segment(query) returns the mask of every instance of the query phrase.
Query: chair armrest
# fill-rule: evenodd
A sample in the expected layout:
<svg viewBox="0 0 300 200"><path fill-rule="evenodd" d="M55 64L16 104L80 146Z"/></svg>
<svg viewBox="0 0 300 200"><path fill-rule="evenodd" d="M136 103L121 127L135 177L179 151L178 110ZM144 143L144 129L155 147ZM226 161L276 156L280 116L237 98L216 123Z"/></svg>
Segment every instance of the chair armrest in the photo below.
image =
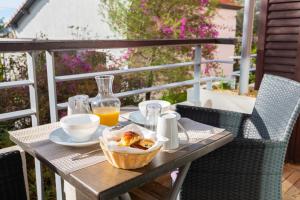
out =
<svg viewBox="0 0 300 200"><path fill-rule="evenodd" d="M287 142L283 141L279 141L260 139L242 138L235 138L232 142L227 145L227 148L238 148L236 149L243 148L251 148L255 149L262 148L264 149L269 148L286 148L287 146Z"/></svg>
<svg viewBox="0 0 300 200"><path fill-rule="evenodd" d="M237 136L241 135L242 127L245 120L251 116L251 115L247 114L229 111L199 107L194 106L180 105L176 105L176 110L182 117L186 117L198 122L221 128L223 128L229 131L236 136Z"/></svg>
<svg viewBox="0 0 300 200"><path fill-rule="evenodd" d="M20 151L22 154L24 151L21 147L17 146L11 146L9 147L8 147L0 149L0 154L14 151Z"/></svg>
<svg viewBox="0 0 300 200"><path fill-rule="evenodd" d="M270 175L281 174L284 161L285 154L287 143L281 141L277 141L254 139L249 139L235 138L234 140L223 147L214 151L200 159L193 162L193 172L196 173L228 174L261 174Z"/></svg>

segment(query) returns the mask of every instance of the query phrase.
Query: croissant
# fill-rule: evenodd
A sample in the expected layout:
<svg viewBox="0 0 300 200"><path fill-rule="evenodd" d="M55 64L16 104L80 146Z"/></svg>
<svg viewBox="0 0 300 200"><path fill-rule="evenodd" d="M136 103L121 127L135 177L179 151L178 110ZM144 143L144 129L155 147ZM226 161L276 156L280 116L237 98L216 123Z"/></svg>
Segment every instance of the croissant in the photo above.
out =
<svg viewBox="0 0 300 200"><path fill-rule="evenodd" d="M140 139L141 141L141 136L138 134L132 131L128 131L126 132L125 132L121 138L121 141L118 143L122 146L129 146L139 141Z"/></svg>

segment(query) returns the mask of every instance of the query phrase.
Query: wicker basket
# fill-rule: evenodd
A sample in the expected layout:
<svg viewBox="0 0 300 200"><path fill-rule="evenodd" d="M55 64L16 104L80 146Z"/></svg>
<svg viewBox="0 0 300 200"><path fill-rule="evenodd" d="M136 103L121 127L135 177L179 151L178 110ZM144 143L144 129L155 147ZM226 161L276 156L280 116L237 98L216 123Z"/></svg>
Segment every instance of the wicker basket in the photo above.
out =
<svg viewBox="0 0 300 200"><path fill-rule="evenodd" d="M114 167L124 169L135 169L140 168L150 163L157 153L159 152L160 148L157 149L153 151L142 154L124 153L109 151L103 143L101 139L100 141L100 145L108 162L114 166Z"/></svg>

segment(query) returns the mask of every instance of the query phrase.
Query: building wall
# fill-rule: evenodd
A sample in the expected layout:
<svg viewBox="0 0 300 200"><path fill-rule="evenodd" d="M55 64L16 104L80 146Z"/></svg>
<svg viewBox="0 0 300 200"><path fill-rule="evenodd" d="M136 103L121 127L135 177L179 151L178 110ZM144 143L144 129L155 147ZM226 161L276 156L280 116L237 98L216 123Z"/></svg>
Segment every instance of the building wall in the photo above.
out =
<svg viewBox="0 0 300 200"><path fill-rule="evenodd" d="M30 14L22 18L18 24L18 26L15 30L16 38L40 38L43 33L49 39L105 39L118 37L110 28L107 23L103 22L103 18L100 14L99 0L40 0L31 7Z"/></svg>
<svg viewBox="0 0 300 200"><path fill-rule="evenodd" d="M236 16L237 12L236 10L222 9L218 9L215 17L213 21L213 23L217 25L219 33L219 37L224 38L235 38L236 36ZM220 59L228 59L232 56L234 56L234 45L218 45L218 46L215 58ZM221 64L219 65L223 68L224 75L229 75L232 73L233 69L233 64Z"/></svg>

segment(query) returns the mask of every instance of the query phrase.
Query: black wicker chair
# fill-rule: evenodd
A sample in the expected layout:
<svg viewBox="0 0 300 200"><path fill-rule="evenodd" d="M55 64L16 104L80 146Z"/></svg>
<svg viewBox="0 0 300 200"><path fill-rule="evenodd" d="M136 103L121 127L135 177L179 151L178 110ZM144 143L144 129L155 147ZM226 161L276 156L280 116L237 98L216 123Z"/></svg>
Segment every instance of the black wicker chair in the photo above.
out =
<svg viewBox="0 0 300 200"><path fill-rule="evenodd" d="M0 153L0 199L3 200L26 200L27 198L26 192L23 172L22 165L22 161L20 151L14 150L16 151L11 151L4 153Z"/></svg>
<svg viewBox="0 0 300 200"><path fill-rule="evenodd" d="M258 95L253 112L251 115L205 108L180 105L177 106L177 110L183 117L187 117L199 122L226 129L235 135L234 141L223 147L193 162L185 180L180 195L181 199L196 200L256 200L260 199L269 200L276 200L281 199L281 178L286 150L291 133L296 120L299 114L300 102L300 83L287 79L270 75L266 75L263 80Z"/></svg>

